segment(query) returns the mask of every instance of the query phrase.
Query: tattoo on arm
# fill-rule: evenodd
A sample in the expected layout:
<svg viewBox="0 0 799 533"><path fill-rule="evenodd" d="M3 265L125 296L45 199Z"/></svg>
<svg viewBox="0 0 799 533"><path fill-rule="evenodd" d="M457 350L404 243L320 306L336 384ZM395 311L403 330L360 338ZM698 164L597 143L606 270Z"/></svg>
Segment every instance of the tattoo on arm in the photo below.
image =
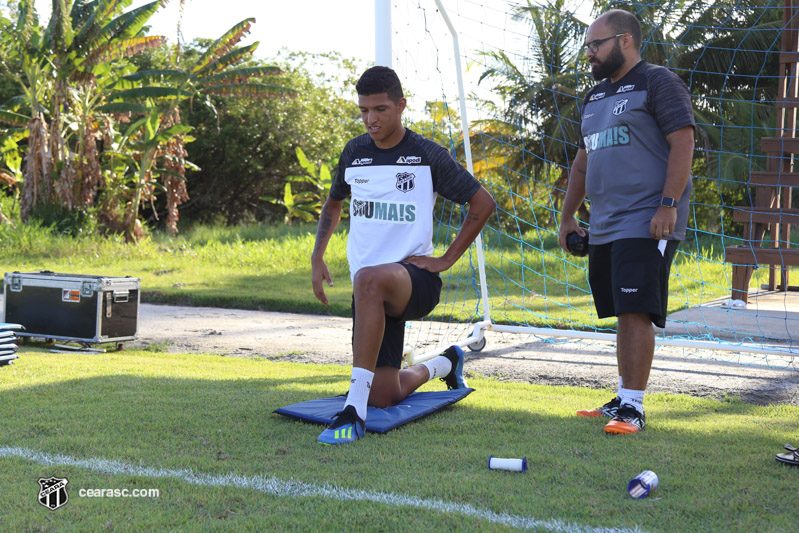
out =
<svg viewBox="0 0 799 533"><path fill-rule="evenodd" d="M327 210L326 206L323 206L321 214L317 231L317 239L326 235L329 234L332 223L332 218Z"/></svg>
<svg viewBox="0 0 799 533"><path fill-rule="evenodd" d="M330 235L332 224L332 218L326 207L324 205L320 214L320 218L317 230L314 251L315 252L319 251L322 244L326 242Z"/></svg>
<svg viewBox="0 0 799 533"><path fill-rule="evenodd" d="M470 224L477 223L479 223L481 218L476 215L471 213L467 213L466 220L465 218L464 225Z"/></svg>

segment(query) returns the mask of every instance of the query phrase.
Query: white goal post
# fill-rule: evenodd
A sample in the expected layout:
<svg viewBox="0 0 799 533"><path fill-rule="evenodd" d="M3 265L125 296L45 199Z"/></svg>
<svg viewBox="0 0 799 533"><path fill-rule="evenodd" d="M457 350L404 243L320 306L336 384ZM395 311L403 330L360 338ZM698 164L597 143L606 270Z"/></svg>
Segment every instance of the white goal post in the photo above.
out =
<svg viewBox="0 0 799 533"><path fill-rule="evenodd" d="M483 317L471 325L471 335L450 343L480 351L485 345L488 331L551 337L573 338L616 342L616 334L586 331L527 326L506 325L493 323L491 316L491 307L486 280L486 269L482 236L478 236L474 243ZM457 79L460 115L464 154L467 168L474 176L474 168L470 135L459 40L459 35L442 0L422 0L422 3L428 2L434 4L451 34L455 65L454 75ZM663 346L707 350L723 350L729 352L741 352L787 356L799 355L799 349L792 347L786 348L758 345L732 344L709 340L698 340L679 338L672 338L656 335L656 343ZM392 39L391 0L375 0L375 57L377 65L392 67ZM406 361L412 365L431 359L440 354L441 346L423 353L410 352L406 354Z"/></svg>

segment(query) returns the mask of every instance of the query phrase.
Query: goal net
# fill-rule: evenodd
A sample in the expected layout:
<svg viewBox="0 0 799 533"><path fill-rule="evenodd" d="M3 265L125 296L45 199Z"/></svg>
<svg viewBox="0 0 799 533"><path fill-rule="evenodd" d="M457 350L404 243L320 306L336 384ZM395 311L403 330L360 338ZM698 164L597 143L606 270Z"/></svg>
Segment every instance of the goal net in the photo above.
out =
<svg viewBox="0 0 799 533"><path fill-rule="evenodd" d="M798 193L779 179L770 191L778 191L777 224L765 224L758 241L736 211L760 205L751 178L760 172L775 168L761 141L777 134L780 91L795 91L796 78L780 76L784 27L796 28L797 7L763 0L712 2L595 2L552 0L547 2L440 0L420 0L391 2L391 64L403 81L409 101L407 117L411 128L449 148L458 161L471 168L499 205L483 232L479 255L476 245L443 277L442 301L429 319L411 326L406 341L418 353L456 342L478 349L494 334L572 336L614 339L616 320L597 318L588 284L587 259L565 254L557 244L557 233L570 164L577 150L581 98L594 83L582 47L589 22L608 8L622 8L637 14L643 29L642 57L649 62L667 66L684 80L691 91L696 119L696 149L692 173L694 190L686 239L680 245L671 271L668 326L656 330L658 343L760 353L768 364L791 366L799 349L799 292L780 290L779 283L799 269L788 264L784 272L765 265L750 270L747 305L732 298L736 273L724 250L734 246L774 246L780 255L799 244L798 215L790 208ZM437 253L443 253L459 228L464 213L460 206L439 200L434 238ZM589 225L590 201L577 215ZM456 47L463 79L459 85ZM447 20L457 32L454 40Z"/></svg>

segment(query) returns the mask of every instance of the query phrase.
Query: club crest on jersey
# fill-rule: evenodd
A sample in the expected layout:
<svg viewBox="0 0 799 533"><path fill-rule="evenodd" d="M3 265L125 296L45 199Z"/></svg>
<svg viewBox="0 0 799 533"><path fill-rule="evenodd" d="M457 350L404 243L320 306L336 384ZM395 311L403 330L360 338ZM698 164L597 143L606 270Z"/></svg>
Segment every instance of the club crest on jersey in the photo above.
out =
<svg viewBox="0 0 799 533"><path fill-rule="evenodd" d="M372 163L374 159L370 158L361 158L353 160L352 165L353 166L357 166L368 165Z"/></svg>
<svg viewBox="0 0 799 533"><path fill-rule="evenodd" d="M419 156L400 156L396 162L398 164L420 164L421 162L421 157Z"/></svg>
<svg viewBox="0 0 799 533"><path fill-rule="evenodd" d="M627 92L634 90L635 86L634 84L630 85L625 85L620 87L616 92L616 94Z"/></svg>
<svg viewBox="0 0 799 533"><path fill-rule="evenodd" d="M400 191L404 193L410 192L414 189L415 185L415 175L412 173L407 173L403 172L396 175L396 188Z"/></svg>
<svg viewBox="0 0 799 533"><path fill-rule="evenodd" d="M614 103L614 107L612 113L615 115L619 115L623 113L627 110L628 99L621 99L623 100L618 100Z"/></svg>

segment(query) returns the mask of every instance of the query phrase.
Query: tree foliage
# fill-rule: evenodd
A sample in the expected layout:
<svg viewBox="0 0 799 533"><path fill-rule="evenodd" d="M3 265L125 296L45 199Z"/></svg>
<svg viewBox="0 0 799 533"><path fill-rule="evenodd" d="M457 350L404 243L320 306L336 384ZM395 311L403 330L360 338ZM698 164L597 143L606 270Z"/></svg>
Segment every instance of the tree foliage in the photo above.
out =
<svg viewBox="0 0 799 533"><path fill-rule="evenodd" d="M186 168L198 168L188 162L185 146L193 127L181 121L181 103L188 101L211 103L211 97L265 98L292 94L290 89L263 81L280 72L275 66L250 64L258 43L240 47L238 43L249 31L254 19L246 19L177 64L181 48L166 48L165 37L145 35L146 23L168 0L158 0L127 11L133 0L53 0L50 21L45 25L39 24L32 0L18 0L16 20L1 18L0 56L5 76L15 82L17 93L0 108L0 120L7 126L0 134L6 166L12 171L13 162L6 155L13 142L26 138L22 178L21 217L25 221L39 210L94 210L101 225L112 232L123 231L131 241L143 235L139 219L142 206L162 196L166 205L166 227L177 233L178 207L188 199ZM164 68L141 71L133 60L140 54L155 50L166 51Z"/></svg>
<svg viewBox="0 0 799 533"><path fill-rule="evenodd" d="M697 154L694 171L695 224L714 232L722 222L728 229L732 221L718 218L718 205L743 204L748 194L745 182L751 171L762 169L766 159L751 156L759 151L760 138L770 135L775 123L776 65L782 19L782 2L775 0L765 3L752 0L724 0L710 4L701 1L661 0L644 4L598 1L594 2L594 16L614 7L634 12L642 23L644 45L641 57L652 63L667 66L684 80L691 91L697 125ZM539 225L548 221L554 229L556 221L548 207L550 196L557 211L567 183L567 171L577 149L580 122L579 107L584 92L596 82L587 73L582 46L587 25L575 18L568 0L553 0L543 3L529 3L516 9L516 17L528 23L532 37L527 61L521 62L500 51L483 53L487 63L481 81L492 83L499 100L480 103L497 118L474 124L472 146L479 146L477 156L503 165L487 165L486 178L510 180L500 188L506 196L498 199L500 207L515 212L519 198L533 205L533 214ZM513 178L528 175L531 179Z"/></svg>
<svg viewBox="0 0 799 533"><path fill-rule="evenodd" d="M502 50L482 53L487 64L480 81L491 83L500 100L479 102L496 118L477 123L472 144L478 146L477 155L490 163L485 170L487 179L505 182L508 178L504 169L511 168L517 175L532 176L529 180L513 179L493 189L501 212L516 213L532 212L527 220L533 225L555 225L555 212L548 208L548 199L551 195L556 211L563 198L568 178L568 169L577 149L576 143L579 135L579 107L582 93L590 87L590 81L580 74L582 58L579 47L588 26L569 12L567 0L553 0L549 3L520 5L514 11L514 17L530 25L531 39L526 61L518 63ZM579 217L587 221L588 210L583 205ZM515 215L503 220L505 224L515 224Z"/></svg>
<svg viewBox="0 0 799 533"><path fill-rule="evenodd" d="M255 67L267 63L277 64L282 73L276 78L282 85L293 89L292 98L243 97L233 101L211 96L212 106L196 106L184 101L181 112L194 129L195 142L187 146L189 158L201 168L188 183L191 199L182 211L182 215L198 221L216 221L234 224L251 221L283 220L285 208L266 199L285 199L286 185L292 176L307 175L297 156L297 148L301 149L310 163L317 168L325 166L334 171L330 161L337 157L349 139L364 132L354 97L356 65L335 54L314 55L303 53L290 53L286 57L254 62ZM318 194L318 186L309 180L291 182L292 195ZM203 46L202 40L188 48ZM148 60L157 62L158 58L151 54Z"/></svg>

